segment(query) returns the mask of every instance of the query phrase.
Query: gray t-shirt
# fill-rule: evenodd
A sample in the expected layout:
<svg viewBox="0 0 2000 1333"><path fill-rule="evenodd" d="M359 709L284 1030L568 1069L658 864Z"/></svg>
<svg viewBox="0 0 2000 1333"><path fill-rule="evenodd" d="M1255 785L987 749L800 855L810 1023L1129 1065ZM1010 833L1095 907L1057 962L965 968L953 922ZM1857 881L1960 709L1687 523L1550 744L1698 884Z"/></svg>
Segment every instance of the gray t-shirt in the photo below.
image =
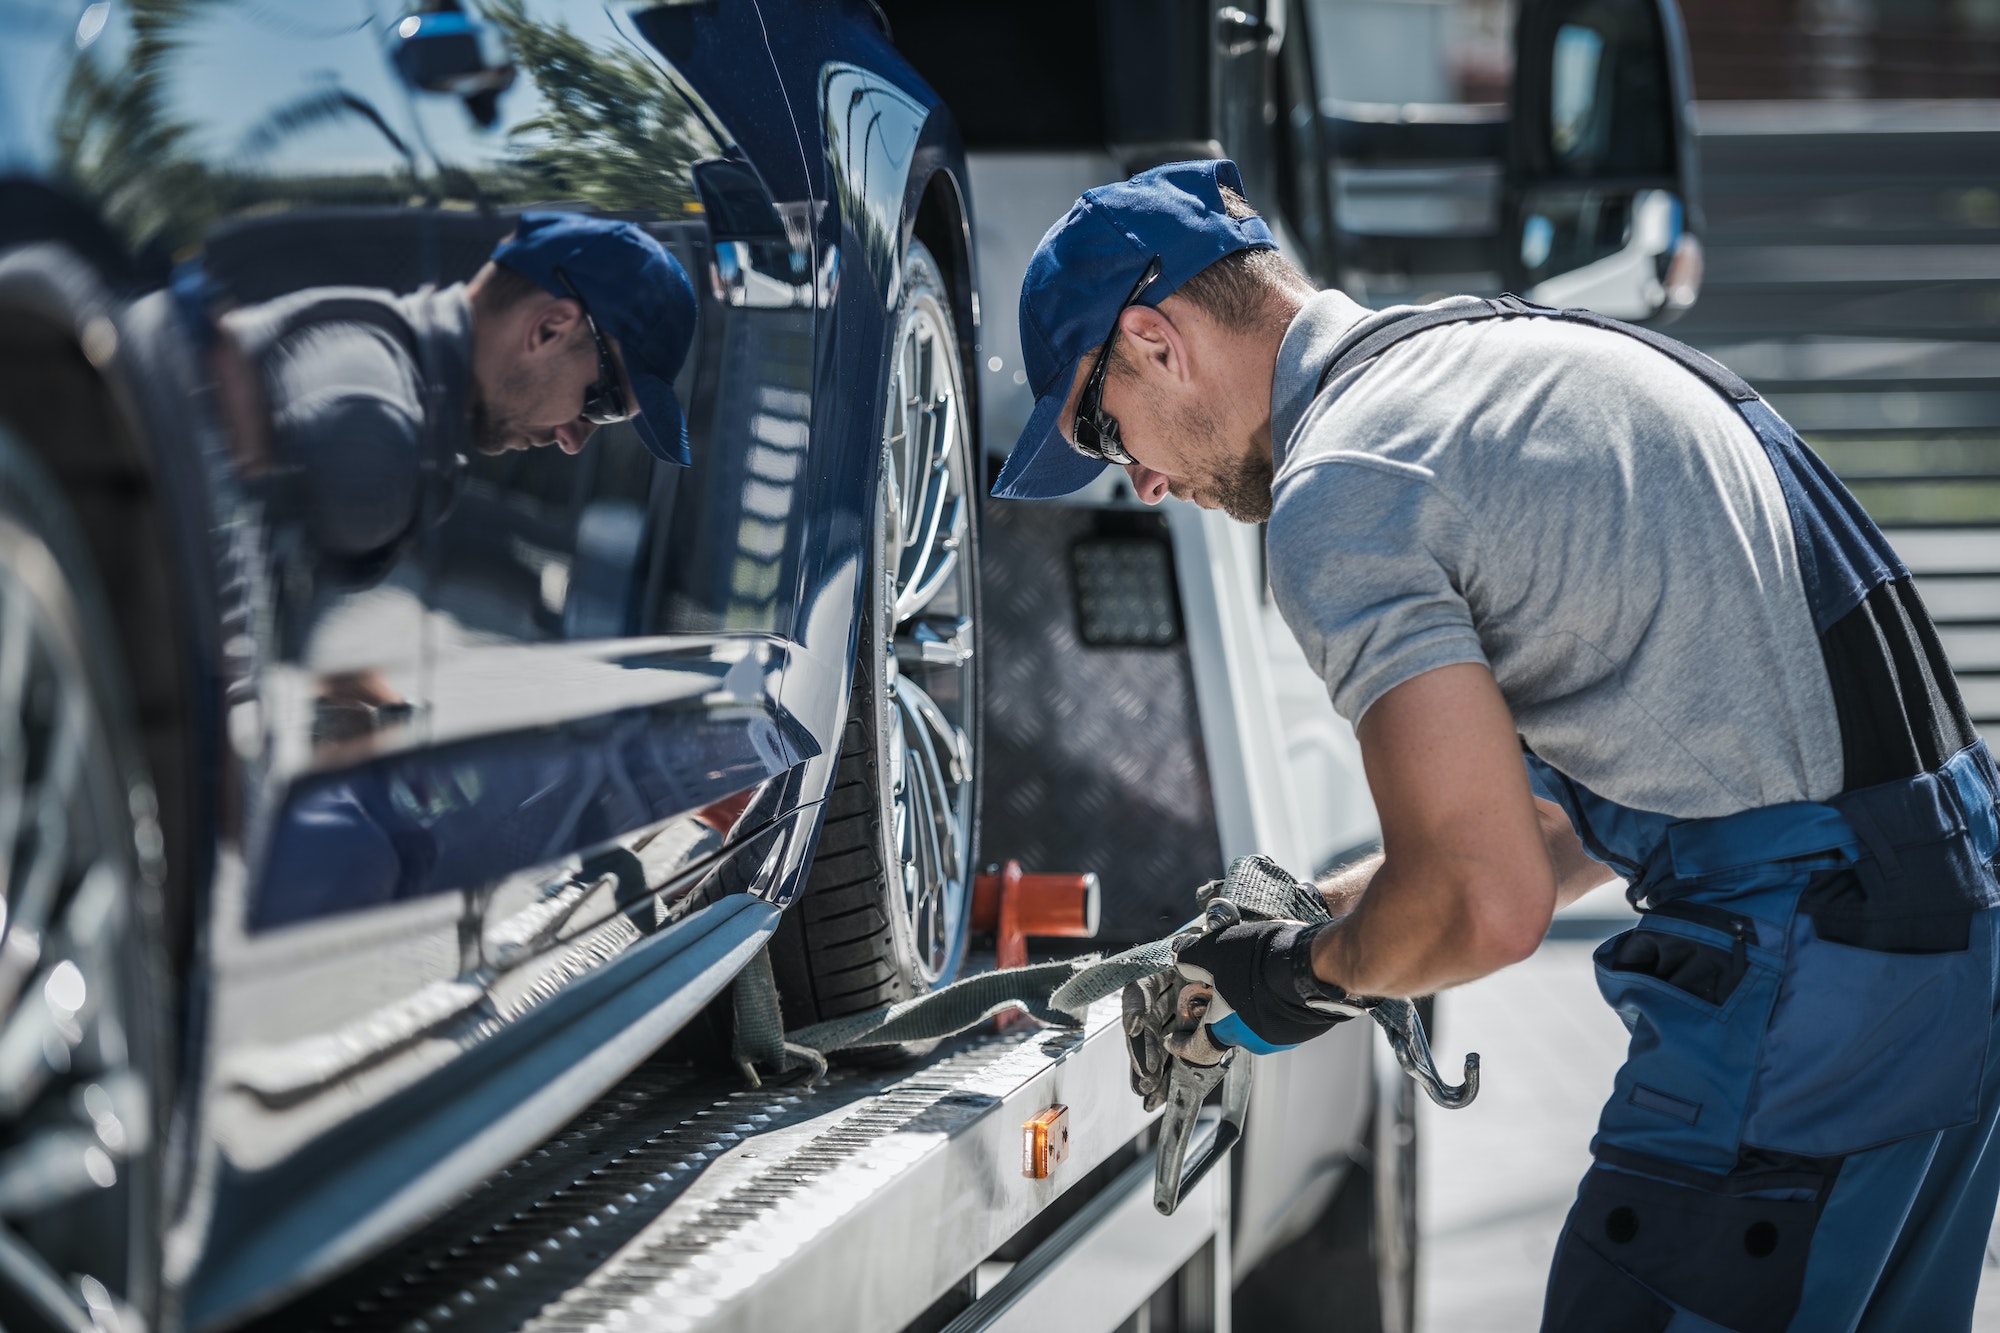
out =
<svg viewBox="0 0 2000 1333"><path fill-rule="evenodd" d="M1455 662L1489 664L1526 743L1547 762L1606 798L1678 817L1703 817L1837 793L1843 779L1835 709L1805 597L1783 495L1760 443L1730 403L1672 360L1624 334L1552 319L1519 317L1450 324L1412 336L1314 392L1341 335L1371 313L1336 291L1307 303L1283 340L1274 379L1272 424L1279 464L1269 531L1269 572L1279 607L1344 717L1356 722L1392 686Z"/></svg>
<svg viewBox="0 0 2000 1333"><path fill-rule="evenodd" d="M422 505L425 468L450 467L455 455L471 447L467 405L471 387L472 313L463 284L398 296L377 288L315 287L228 313L223 322L262 375L281 465L299 471L305 524L322 552L347 559L388 558L412 534Z"/></svg>

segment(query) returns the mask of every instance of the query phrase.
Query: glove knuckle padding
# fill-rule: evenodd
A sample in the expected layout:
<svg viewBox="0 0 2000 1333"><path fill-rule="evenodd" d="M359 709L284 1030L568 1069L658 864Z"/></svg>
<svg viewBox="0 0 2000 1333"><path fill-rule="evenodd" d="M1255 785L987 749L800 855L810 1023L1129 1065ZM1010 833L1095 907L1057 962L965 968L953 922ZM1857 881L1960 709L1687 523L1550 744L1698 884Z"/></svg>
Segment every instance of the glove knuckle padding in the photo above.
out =
<svg viewBox="0 0 2000 1333"><path fill-rule="evenodd" d="M1210 972L1217 991L1260 1038L1275 1044L1297 1044L1319 1034L1343 1018L1310 1008L1307 1000L1323 998L1311 968L1311 944L1317 928L1296 921L1268 920L1240 923L1189 941L1178 950L1177 958Z"/></svg>

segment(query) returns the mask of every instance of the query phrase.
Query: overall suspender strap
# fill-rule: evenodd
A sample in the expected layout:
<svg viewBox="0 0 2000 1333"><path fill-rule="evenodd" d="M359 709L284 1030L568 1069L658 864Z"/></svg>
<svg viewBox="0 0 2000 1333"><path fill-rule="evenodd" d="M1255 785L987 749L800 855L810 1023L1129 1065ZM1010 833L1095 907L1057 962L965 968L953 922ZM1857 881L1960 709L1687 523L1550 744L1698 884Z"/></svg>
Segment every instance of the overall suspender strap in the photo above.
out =
<svg viewBox="0 0 2000 1333"><path fill-rule="evenodd" d="M1650 329L1634 326L1585 309L1559 309L1533 305L1510 293L1503 296L1423 309L1385 320L1378 318L1361 321L1338 345L1320 379L1319 387L1410 337L1447 324L1520 316L1557 318L1631 336L1674 360L1735 404L1756 400L1760 397L1748 383L1726 367L1694 349Z"/></svg>
<svg viewBox="0 0 2000 1333"><path fill-rule="evenodd" d="M1578 824L1619 855L1636 891L1670 890L1666 882L1789 857L1828 854L1853 859L1853 874L1817 891L1808 907L1825 937L1871 949L1961 948L1969 913L2000 901L1989 843L2000 840L1992 795L2000 780L1965 711L1933 627L1907 573L1859 504L1747 382L1718 362L1664 335L1586 310L1544 308L1511 296L1467 300L1363 320L1337 344L1319 383L1359 368L1402 340L1447 324L1527 315L1581 323L1637 339L1680 365L1729 401L1759 438L1784 490L1808 600L1817 627L1843 743L1843 791L1825 801L1754 810L1720 820L1673 821L1619 807L1561 777L1559 800ZM1961 821L1980 829L1979 839L1961 835Z"/></svg>
<svg viewBox="0 0 2000 1333"><path fill-rule="evenodd" d="M1445 307L1424 309L1383 322L1380 318L1362 320L1344 336L1318 381L1319 390L1337 376L1372 359L1391 346L1407 338L1443 325L1499 317L1512 312L1502 309L1497 301L1481 300Z"/></svg>

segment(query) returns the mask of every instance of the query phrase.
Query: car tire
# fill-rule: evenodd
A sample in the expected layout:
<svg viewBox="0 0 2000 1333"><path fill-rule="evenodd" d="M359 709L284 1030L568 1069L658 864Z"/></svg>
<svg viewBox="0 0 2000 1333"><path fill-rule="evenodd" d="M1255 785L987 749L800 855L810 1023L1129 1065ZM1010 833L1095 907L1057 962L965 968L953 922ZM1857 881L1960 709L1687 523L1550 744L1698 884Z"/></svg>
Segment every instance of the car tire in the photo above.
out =
<svg viewBox="0 0 2000 1333"><path fill-rule="evenodd" d="M10 1330L161 1326L162 1136L168 1092L166 997L160 918L161 836L106 599L60 489L21 443L0 427L0 911L0 1241L0 1325Z"/></svg>
<svg viewBox="0 0 2000 1333"><path fill-rule="evenodd" d="M978 531L978 476L966 384L947 286L931 251L914 239L906 256L892 335L870 560L848 716L816 854L801 901L788 912L773 950L788 1027L861 1012L947 984L957 974L965 949L978 826L980 726Z"/></svg>

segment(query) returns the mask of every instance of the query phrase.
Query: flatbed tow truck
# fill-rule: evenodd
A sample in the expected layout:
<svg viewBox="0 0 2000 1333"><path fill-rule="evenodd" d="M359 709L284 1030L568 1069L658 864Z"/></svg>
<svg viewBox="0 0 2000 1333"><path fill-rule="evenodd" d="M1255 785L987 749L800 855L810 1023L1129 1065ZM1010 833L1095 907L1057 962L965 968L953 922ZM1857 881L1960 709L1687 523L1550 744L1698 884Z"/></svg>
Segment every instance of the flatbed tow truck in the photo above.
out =
<svg viewBox="0 0 2000 1333"><path fill-rule="evenodd" d="M1096 1002L1080 1030L988 1024L900 1065L836 1063L825 1079L750 1080L670 1043L551 1138L395 1247L256 1320L256 1333L332 1330L726 1330L903 1333L1226 1333L1231 1326L1408 1332L1415 1308L1415 1088L1368 1023L1350 1023L1295 1051L1254 1058L1256 1089L1225 1167L1194 1175L1170 1216L1154 1207L1161 1120L1131 1091L1117 996ZM1424 110L1335 101L1295 6L1202 7L1196 26L1117 21L1074 47L1105 78L1056 79L1025 100L967 53L1038 30L1013 1L941 7L882 0L900 47L955 109L968 147L985 336L976 373L982 438L997 452L1019 434L1032 402L1015 359L1014 292L1039 235L1082 189L1172 157L1232 155L1257 199L1290 201L1273 222L1301 267L1382 305L1439 287L1516 288L1637 318L1692 298L1700 261L1687 74L1672 0L1630 0L1616 58L1648 67L1661 107L1623 131L1659 179L1548 163L1540 111L1516 123L1498 106ZM1114 470L1066 502L990 502L983 521L984 854L1102 877L1105 950L1164 936L1193 912L1192 889L1240 856L1262 852L1296 873L1321 873L1373 847L1379 834L1354 739L1271 605L1258 533L1185 505L1146 510ZM1525 237L1580 208L1620 209L1664 188L1687 216L1671 254L1585 232L1532 260ZM1537 0L1521 13L1513 106L1532 110L1553 86L1568 0ZM1448 193L1469 181L1492 195L1475 236L1424 199L1404 200L1417 223L1365 227L1369 200L1419 179ZM1095 620L1079 589L1115 569L1119 604L1145 614ZM1219 1106L1198 1119L1187 1161L1221 1148Z"/></svg>
<svg viewBox="0 0 2000 1333"><path fill-rule="evenodd" d="M794 1073L753 1086L725 1061L670 1042L547 1141L394 1247L255 1320L254 1333L350 1330L773 1330L804 1326L828 1333L966 1333L978 1329L1226 1333L1252 1270L1297 1244L1334 1257L1327 1290L1368 1330L1406 1328L1386 1287L1413 1287L1413 1092L1368 1024L1351 1024L1300 1050L1259 1058L1243 1143L1187 1188L1171 1217L1154 1208L1159 1118L1131 1091L1117 995L1093 1004L1080 1030L991 1022L898 1065L840 1061L816 1084ZM1104 894L1100 938L1061 940L1047 915L1009 916L975 905L976 938L994 940L967 972L1027 961L1021 936L1037 937L1036 961L1160 937L1194 912L1193 888L1239 854L1270 850L1286 865L1312 870L1375 834L1350 737L1257 589L1256 533L1190 507L1145 512L1126 496L1089 494L1070 504L991 505L984 548L987 650L1034 682L1035 706L989 713L987 846L1004 856L1034 832L1046 858L1081 873L1126 867L1124 892ZM1052 625L1076 625L1073 585L1061 566L1105 541L1156 552L1158 588L1179 610L1173 642L1140 648L1049 640ZM1150 684L1150 750L1109 763L1091 739L1123 699L1091 682L1131 668ZM1139 809L1139 784L1182 770L1179 822L1092 824L1089 809ZM1204 1158L1220 1120L1214 1106L1199 1120L1186 1161ZM1070 682L1037 656L1055 651L1084 669ZM1151 856L1143 893L1128 870Z"/></svg>
<svg viewBox="0 0 2000 1333"><path fill-rule="evenodd" d="M1129 1089L1116 998L1094 1005L1082 1032L1023 1026L948 1040L920 1063L887 1070L836 1066L825 1081L745 1087L739 1077L647 1062L553 1138L393 1251L258 1322L259 1330L767 1330L803 1326L834 1333L892 1330L1228 1330L1230 1281L1228 1172L1207 1174L1168 1217L1153 1208L1155 1121ZM1036 1119L1055 1107L1067 1110L1039 1161L1034 1153Z"/></svg>

